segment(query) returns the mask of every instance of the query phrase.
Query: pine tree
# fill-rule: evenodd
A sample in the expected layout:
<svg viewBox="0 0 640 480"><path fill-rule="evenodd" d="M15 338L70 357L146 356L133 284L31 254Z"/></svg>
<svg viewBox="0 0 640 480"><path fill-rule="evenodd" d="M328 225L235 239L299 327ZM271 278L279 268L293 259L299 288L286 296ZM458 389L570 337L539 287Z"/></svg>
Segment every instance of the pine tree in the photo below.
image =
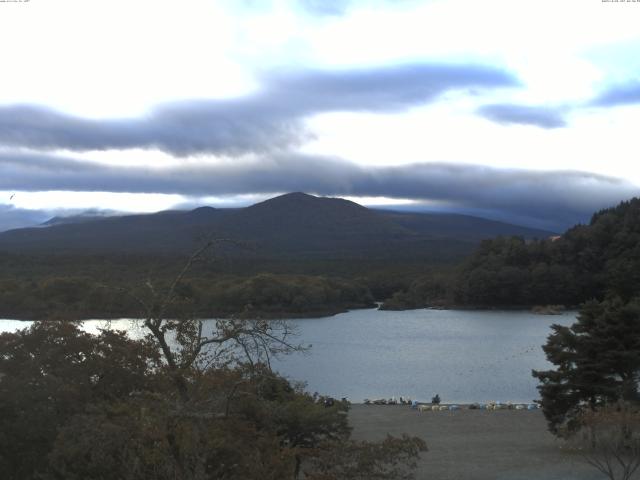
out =
<svg viewBox="0 0 640 480"><path fill-rule="evenodd" d="M638 402L638 384L640 372L640 298L626 303L617 298L606 300L600 303L593 301L585 303L581 310L577 322L570 327L552 325L553 332L543 348L549 361L556 366L555 370L533 371L533 376L542 381L538 388L541 395L541 404L551 431L558 434L571 432L579 426L581 413L586 409L592 409L620 399L631 402Z"/></svg>

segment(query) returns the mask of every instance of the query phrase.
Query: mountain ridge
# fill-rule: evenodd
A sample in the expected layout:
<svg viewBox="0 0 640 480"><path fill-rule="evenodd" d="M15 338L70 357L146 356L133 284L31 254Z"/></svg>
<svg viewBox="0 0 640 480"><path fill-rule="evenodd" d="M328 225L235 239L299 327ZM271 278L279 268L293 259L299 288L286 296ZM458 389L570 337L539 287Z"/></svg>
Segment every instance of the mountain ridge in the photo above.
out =
<svg viewBox="0 0 640 480"><path fill-rule="evenodd" d="M422 248L433 248L436 243L446 250L446 240L460 247L499 235L519 235L528 238L546 238L554 233L465 215L429 213L413 213L370 209L351 201L339 198L318 197L300 192L294 192L269 199L247 207L231 209L200 207L187 211L170 210L150 214L122 215L98 218L59 221L44 227L15 229L0 233L0 250L10 252L95 253L134 252L184 253L193 250L200 239L207 237L226 237L252 245L251 252L242 255L271 256L293 255L328 256L379 255L388 256L417 254Z"/></svg>

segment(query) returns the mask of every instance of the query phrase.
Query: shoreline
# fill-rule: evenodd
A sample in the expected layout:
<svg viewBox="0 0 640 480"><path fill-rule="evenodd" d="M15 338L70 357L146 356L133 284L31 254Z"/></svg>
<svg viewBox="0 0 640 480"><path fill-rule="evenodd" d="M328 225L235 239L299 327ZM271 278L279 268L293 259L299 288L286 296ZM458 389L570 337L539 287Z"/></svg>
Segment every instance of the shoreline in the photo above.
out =
<svg viewBox="0 0 640 480"><path fill-rule="evenodd" d="M349 401L350 405L361 407L391 407L406 408L416 410L416 407L456 407L458 408L450 411L469 410L485 410L488 408L482 408L493 404L502 407L495 410L521 410L516 408L518 406L536 405L533 410L540 410L538 400L528 401L505 401L497 400L489 402L443 402L439 404L434 404L430 402L425 402L417 401L415 408L412 404L391 403L383 404L377 404L372 401L370 403Z"/></svg>
<svg viewBox="0 0 640 480"><path fill-rule="evenodd" d="M426 307L401 309L387 309L381 308L381 304L376 306L357 308L322 311L318 311L303 313L286 312L277 314L264 314L253 316L246 319L285 320L309 320L327 318L354 311L363 311L368 310L386 312L404 312L421 310L432 311L456 311L467 312L471 311L486 312L520 312L529 313L543 317L563 316L578 312L578 307L574 308L567 308L557 313L542 313L533 311L533 307L470 307L462 306L440 307ZM13 318L0 318L0 321L19 321L24 322L47 321L78 321L82 322L91 321L108 321L141 320L141 318L130 317L115 315L94 315L89 317L77 318L71 316L68 318L25 318L21 315L11 315ZM217 318L232 318L228 316L219 315L215 316L194 318L193 320L213 320ZM3 317L8 317L9 315L0 315Z"/></svg>

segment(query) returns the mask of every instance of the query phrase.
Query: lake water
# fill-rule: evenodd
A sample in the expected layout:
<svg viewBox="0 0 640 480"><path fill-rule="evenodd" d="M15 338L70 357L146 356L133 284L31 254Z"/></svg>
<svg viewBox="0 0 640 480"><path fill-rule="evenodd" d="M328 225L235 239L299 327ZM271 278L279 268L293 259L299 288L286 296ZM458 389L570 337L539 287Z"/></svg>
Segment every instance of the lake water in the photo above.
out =
<svg viewBox="0 0 640 480"><path fill-rule="evenodd" d="M444 402L460 403L498 401L528 402L537 398L536 381L531 375L531 369L546 369L550 367L541 348L550 332L550 324L571 325L575 320L575 311L558 316L535 315L528 312L494 311L418 310L395 312L373 310L352 311L326 318L291 320L298 330L300 343L313 345L308 353L292 355L275 361L274 368L292 380L307 381L308 390L361 402L365 398L385 398L403 396L426 401L438 392ZM29 324L12 320L0 320L0 331L11 331ZM134 323L125 319L111 322L114 327L129 329L135 337ZM105 322L87 321L85 329L94 331Z"/></svg>

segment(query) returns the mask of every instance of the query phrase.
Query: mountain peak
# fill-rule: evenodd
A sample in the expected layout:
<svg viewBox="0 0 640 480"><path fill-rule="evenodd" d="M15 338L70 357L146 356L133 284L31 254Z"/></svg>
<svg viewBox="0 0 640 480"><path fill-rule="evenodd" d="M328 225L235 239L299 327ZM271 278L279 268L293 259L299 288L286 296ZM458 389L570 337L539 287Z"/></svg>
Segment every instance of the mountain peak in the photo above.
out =
<svg viewBox="0 0 640 480"><path fill-rule="evenodd" d="M189 212L190 214L195 215L207 215L216 212L216 208L209 206L202 206L194 209Z"/></svg>
<svg viewBox="0 0 640 480"><path fill-rule="evenodd" d="M299 192L292 192L281 195L277 197L274 197L274 199L278 198L299 199L314 199L321 198L314 195L308 194L304 192L301 192L297 191Z"/></svg>
<svg viewBox="0 0 640 480"><path fill-rule="evenodd" d="M310 208L326 210L327 209L339 209L344 211L346 209L363 212L369 210L361 205L346 199L311 195L303 192L291 192L255 204L248 208L250 210L254 209L257 210L269 209L273 208L278 209L296 210Z"/></svg>
<svg viewBox="0 0 640 480"><path fill-rule="evenodd" d="M315 202L320 200L324 197L319 197L309 194L302 192L291 192L275 197L266 200L258 203L254 205L277 204L298 203L303 202L308 203Z"/></svg>
<svg viewBox="0 0 640 480"><path fill-rule="evenodd" d="M202 207L189 211L168 211L152 214L119 216L64 223L59 219L50 222L56 228L24 229L0 233L0 250L20 252L108 252L121 253L142 252L182 253L192 251L202 234L235 239L255 245L255 255L279 257L317 258L360 257L376 255L388 258L431 255L430 248L437 248L439 258L449 252L469 251L476 241L500 234L504 235L515 234L531 237L542 236L529 229L467 217L374 211L346 199L315 196L300 192L292 192L245 208L231 209L218 209Z"/></svg>

